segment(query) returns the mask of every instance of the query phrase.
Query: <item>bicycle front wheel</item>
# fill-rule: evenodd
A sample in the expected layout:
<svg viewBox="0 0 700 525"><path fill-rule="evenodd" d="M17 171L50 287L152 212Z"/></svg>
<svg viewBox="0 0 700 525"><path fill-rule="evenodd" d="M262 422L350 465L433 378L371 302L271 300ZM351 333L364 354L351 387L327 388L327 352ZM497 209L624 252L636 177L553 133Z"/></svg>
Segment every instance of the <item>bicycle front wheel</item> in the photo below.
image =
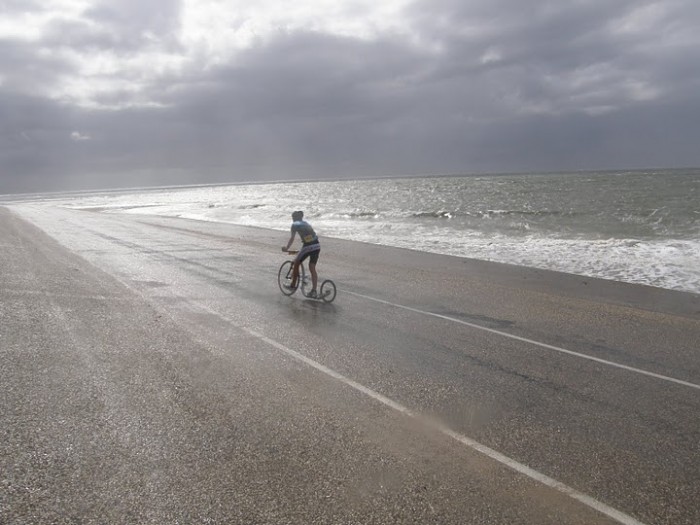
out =
<svg viewBox="0 0 700 525"><path fill-rule="evenodd" d="M292 277L293 269L293 262L288 260L283 263L280 267L278 273L278 284L281 291L285 296L290 296L295 293L298 286L298 281L297 283L297 287L291 288Z"/></svg>

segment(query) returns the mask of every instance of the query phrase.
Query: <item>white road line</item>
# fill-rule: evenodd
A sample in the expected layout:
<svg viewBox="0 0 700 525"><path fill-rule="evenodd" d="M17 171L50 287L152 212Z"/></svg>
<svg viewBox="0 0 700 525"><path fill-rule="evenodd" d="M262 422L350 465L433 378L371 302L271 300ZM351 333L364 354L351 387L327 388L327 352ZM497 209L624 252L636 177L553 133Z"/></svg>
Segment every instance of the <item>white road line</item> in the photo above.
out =
<svg viewBox="0 0 700 525"><path fill-rule="evenodd" d="M624 525L644 525L642 522L550 477L543 474L468 437L454 431L448 427L434 422L427 422L428 425L458 442L530 478L574 499ZM391 399L323 365L252 329L245 327L240 327L245 332L292 357L362 393L375 400L411 418L418 419L419 415L410 409ZM234 323L220 314L207 308L212 313L232 324Z"/></svg>
<svg viewBox="0 0 700 525"><path fill-rule="evenodd" d="M451 317L398 304L350 291L346 290L341 291L347 294L408 311L425 315L460 324L484 331L544 348L565 354L592 361L647 376L700 390L700 385L698 384L663 375L637 368L592 356L529 339Z"/></svg>

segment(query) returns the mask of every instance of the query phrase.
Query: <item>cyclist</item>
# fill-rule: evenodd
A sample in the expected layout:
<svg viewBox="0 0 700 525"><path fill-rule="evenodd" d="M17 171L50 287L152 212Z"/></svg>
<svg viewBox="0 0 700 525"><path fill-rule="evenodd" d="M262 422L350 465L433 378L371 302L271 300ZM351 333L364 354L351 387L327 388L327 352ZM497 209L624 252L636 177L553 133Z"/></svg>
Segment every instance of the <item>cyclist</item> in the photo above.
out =
<svg viewBox="0 0 700 525"><path fill-rule="evenodd" d="M320 244L317 236L311 225L303 219L303 211L293 211L292 216L291 236L286 246L282 246L282 251L288 251L294 240L296 234L298 233L302 241L303 245L293 262L293 272L292 281L288 287L292 289L296 289L299 270L299 266L308 256L309 260L309 268L312 279L312 290L308 297L316 298L317 294L316 290L317 286L317 277L316 266L320 252Z"/></svg>

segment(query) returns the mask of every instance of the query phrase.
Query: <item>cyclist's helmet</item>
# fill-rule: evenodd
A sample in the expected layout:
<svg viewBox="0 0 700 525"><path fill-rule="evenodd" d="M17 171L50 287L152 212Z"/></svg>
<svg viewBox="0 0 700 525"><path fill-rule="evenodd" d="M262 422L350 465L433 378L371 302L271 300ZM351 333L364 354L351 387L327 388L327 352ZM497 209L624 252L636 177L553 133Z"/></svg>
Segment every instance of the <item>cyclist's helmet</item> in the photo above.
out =
<svg viewBox="0 0 700 525"><path fill-rule="evenodd" d="M294 211L292 214L292 220L295 221L299 221L303 219L303 211L299 211L301 210L297 211Z"/></svg>

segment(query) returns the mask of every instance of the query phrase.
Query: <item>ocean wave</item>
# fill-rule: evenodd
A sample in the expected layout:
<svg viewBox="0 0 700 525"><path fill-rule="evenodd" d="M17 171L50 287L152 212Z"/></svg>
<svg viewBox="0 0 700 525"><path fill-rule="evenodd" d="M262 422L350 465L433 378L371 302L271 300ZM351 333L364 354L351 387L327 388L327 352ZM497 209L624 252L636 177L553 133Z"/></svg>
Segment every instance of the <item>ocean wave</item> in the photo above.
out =
<svg viewBox="0 0 700 525"><path fill-rule="evenodd" d="M318 218L325 219L342 219L346 220L351 219L376 219L380 218L381 214L376 211L350 211L348 212L344 212L322 213L317 215Z"/></svg>
<svg viewBox="0 0 700 525"><path fill-rule="evenodd" d="M415 218L429 218L446 219L450 219L454 217L457 213L456 212L444 211L440 211L422 212L414 212L411 216Z"/></svg>
<svg viewBox="0 0 700 525"><path fill-rule="evenodd" d="M527 210L490 209L486 210L472 211L443 210L414 212L410 214L410 218L427 219L451 219L461 217L483 219L483 218L490 219L501 217L521 216L524 217L560 217L564 216L569 217L576 215L572 212L555 210Z"/></svg>
<svg viewBox="0 0 700 525"><path fill-rule="evenodd" d="M573 216L573 212L554 210L486 210L472 213L469 213L469 216L481 218L490 218L502 216L519 216L542 217L548 217L552 216L556 217L565 216Z"/></svg>

